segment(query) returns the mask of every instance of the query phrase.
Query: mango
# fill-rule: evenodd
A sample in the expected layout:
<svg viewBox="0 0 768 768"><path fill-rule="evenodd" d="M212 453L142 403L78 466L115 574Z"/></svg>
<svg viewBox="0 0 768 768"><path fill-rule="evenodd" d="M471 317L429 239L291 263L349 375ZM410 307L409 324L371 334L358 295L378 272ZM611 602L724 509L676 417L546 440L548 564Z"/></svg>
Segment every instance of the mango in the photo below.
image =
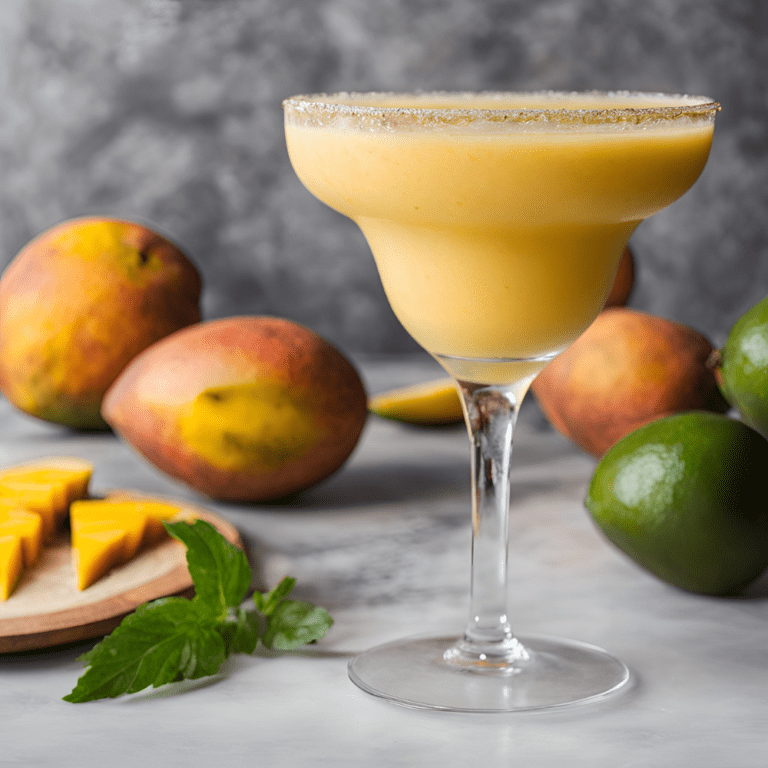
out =
<svg viewBox="0 0 768 768"><path fill-rule="evenodd" d="M604 306L606 308L618 306L625 306L629 299L633 289L635 280L635 261L633 253L627 245L622 254L614 281Z"/></svg>
<svg viewBox="0 0 768 768"><path fill-rule="evenodd" d="M0 509L0 536L15 536L21 540L24 567L30 568L37 560L41 550L43 541L43 519L35 512L21 508L14 509Z"/></svg>
<svg viewBox="0 0 768 768"><path fill-rule="evenodd" d="M599 457L623 437L643 425L663 416L687 410L701 410L724 413L729 407L722 395L708 361L713 351L711 343L699 332L680 323L622 307L605 309L577 341L547 365L533 382L531 388L542 410L556 429L590 454Z"/></svg>
<svg viewBox="0 0 768 768"><path fill-rule="evenodd" d="M77 429L106 429L99 412L103 395L128 362L152 343L179 329L200 320L199 301L202 281L195 267L175 245L161 235L137 223L106 218L89 217L64 221L34 238L16 256L0 279L0 390L15 407L35 417Z"/></svg>
<svg viewBox="0 0 768 768"><path fill-rule="evenodd" d="M80 458L65 456L53 456L39 459L33 462L11 466L0 470L0 515L9 510L22 509L33 512L41 518L43 538L47 540L51 538L66 517L70 504L75 500L87 496L93 468L91 463Z"/></svg>
<svg viewBox="0 0 768 768"><path fill-rule="evenodd" d="M424 426L434 426L460 423L464 420L461 397L454 381L450 376L439 379L396 388L372 395L369 400L369 410L380 417Z"/></svg>
<svg viewBox="0 0 768 768"><path fill-rule="evenodd" d="M7 600L17 585L23 569L23 549L20 537L12 535L0 535L0 600Z"/></svg>
<svg viewBox="0 0 768 768"><path fill-rule="evenodd" d="M32 567L37 560L42 547L43 525L42 518L34 512L22 508L10 509L0 509L0 599L6 600L14 590L24 569Z"/></svg>
<svg viewBox="0 0 768 768"><path fill-rule="evenodd" d="M126 546L127 531L122 528L95 528L79 531L73 535L72 546L73 567L75 572L77 589L82 591L104 576L115 566L123 562L123 557Z"/></svg>
<svg viewBox="0 0 768 768"><path fill-rule="evenodd" d="M139 494L129 490L113 490L105 497L99 500L102 511L108 512L110 507L117 509L119 513L143 518L144 527L143 535L140 546L151 546L163 540L168 534L162 522L174 519L192 520L195 516L194 512L168 500Z"/></svg>
<svg viewBox="0 0 768 768"><path fill-rule="evenodd" d="M83 498L88 495L89 484L94 468L91 462L77 457L69 456L47 456L37 460L0 469L0 488L6 486L10 487L14 482L21 483L35 483L59 488L66 504L70 504L73 500Z"/></svg>
<svg viewBox="0 0 768 768"><path fill-rule="evenodd" d="M114 567L130 561L143 546L155 544L167 535L161 522L178 516L182 510L179 506L168 502L133 496L124 492L107 498L82 500L73 502L70 508L70 522L73 565L78 589L83 590L98 580Z"/></svg>
<svg viewBox="0 0 768 768"><path fill-rule="evenodd" d="M285 319L270 317L240 317L204 322L179 331L149 348L130 363L105 395L101 415L122 438L159 469L202 494L219 499L247 502L271 501L317 485L343 465L359 440L367 415L367 395L355 368L334 346L309 329Z"/></svg>

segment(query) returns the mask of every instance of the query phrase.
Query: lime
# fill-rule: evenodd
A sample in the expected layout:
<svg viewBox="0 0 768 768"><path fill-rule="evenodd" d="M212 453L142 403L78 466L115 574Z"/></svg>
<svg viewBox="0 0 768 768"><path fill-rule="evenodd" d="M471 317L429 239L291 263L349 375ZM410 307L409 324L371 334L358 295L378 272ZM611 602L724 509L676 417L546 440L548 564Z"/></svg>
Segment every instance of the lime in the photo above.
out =
<svg viewBox="0 0 768 768"><path fill-rule="evenodd" d="M747 311L734 325L720 353L720 367L721 387L726 398L739 412L743 420L764 434L768 435L768 297Z"/></svg>
<svg viewBox="0 0 768 768"><path fill-rule="evenodd" d="M768 465L768 442L760 434L742 422L725 416L701 411L688 411L660 419L637 429L612 446L595 469L585 503L602 532L629 557L662 580L689 591L714 595L733 594L755 580L768 566L768 509L765 478Z"/></svg>

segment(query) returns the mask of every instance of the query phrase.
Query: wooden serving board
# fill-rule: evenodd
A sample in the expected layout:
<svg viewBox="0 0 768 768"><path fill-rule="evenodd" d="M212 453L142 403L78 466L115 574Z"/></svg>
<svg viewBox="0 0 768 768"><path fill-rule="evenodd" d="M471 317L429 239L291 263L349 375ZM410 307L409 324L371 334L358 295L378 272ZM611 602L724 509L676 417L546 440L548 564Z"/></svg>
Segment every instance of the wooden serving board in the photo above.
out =
<svg viewBox="0 0 768 768"><path fill-rule="evenodd" d="M0 653L34 650L102 636L112 631L124 617L145 602L170 595L192 595L193 587L186 563L186 548L178 541L170 539L141 552L131 561L115 569L85 590L77 590L68 534L64 533L51 543L44 547L36 564L24 572L13 594L5 601L0 603ZM212 524L232 543L244 548L237 529L227 521L211 512L183 503L182 515L189 513Z"/></svg>

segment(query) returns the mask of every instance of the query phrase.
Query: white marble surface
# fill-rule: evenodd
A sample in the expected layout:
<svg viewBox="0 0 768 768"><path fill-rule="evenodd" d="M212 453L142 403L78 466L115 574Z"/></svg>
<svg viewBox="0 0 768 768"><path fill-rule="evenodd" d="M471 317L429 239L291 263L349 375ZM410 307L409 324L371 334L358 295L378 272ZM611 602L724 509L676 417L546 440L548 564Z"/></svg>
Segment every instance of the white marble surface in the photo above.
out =
<svg viewBox="0 0 768 768"><path fill-rule="evenodd" d="M465 715L416 711L383 702L359 691L347 678L346 663L356 651L406 634L460 632L466 619L469 542L468 447L463 427L425 431L372 419L355 454L343 471L290 506L254 507L206 504L236 524L249 544L259 582L270 585L286 573L298 577L297 595L327 606L337 622L323 641L306 652L280 656L234 657L215 679L77 706L61 701L82 671L76 659L90 643L21 655L0 655L0 766L351 766L466 766L479 764L516 766L762 768L768 762L768 584L763 580L741 599L704 598L674 590L639 570L605 542L590 521L581 503L594 463L555 434L543 429L533 408L523 416L516 448L512 570L519 583L513 615L517 631L570 636L606 647L630 665L635 679L629 692L597 705L539 714ZM158 473L110 435L76 435L18 415L0 401L0 464L56 452L77 454L95 460L94 490L121 485L201 499ZM366 364L365 373L372 389L434 373L435 369L411 362Z"/></svg>

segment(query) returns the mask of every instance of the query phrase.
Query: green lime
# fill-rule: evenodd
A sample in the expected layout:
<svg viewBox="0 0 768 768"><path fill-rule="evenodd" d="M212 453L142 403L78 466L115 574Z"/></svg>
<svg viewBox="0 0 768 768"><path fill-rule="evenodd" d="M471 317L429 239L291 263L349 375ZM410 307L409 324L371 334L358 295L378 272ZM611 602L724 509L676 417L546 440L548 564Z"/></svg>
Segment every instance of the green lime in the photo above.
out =
<svg viewBox="0 0 768 768"><path fill-rule="evenodd" d="M739 412L743 420L764 434L768 435L768 297L747 311L734 325L720 353L720 369L721 387L726 398Z"/></svg>
<svg viewBox="0 0 768 768"><path fill-rule="evenodd" d="M718 414L690 410L654 421L630 433L607 452L595 469L585 504L605 535L638 564L668 583L693 592L718 595L735 593L756 579L768 566L768 503L766 497L766 476L768 472L768 442L760 434L742 422Z"/></svg>

